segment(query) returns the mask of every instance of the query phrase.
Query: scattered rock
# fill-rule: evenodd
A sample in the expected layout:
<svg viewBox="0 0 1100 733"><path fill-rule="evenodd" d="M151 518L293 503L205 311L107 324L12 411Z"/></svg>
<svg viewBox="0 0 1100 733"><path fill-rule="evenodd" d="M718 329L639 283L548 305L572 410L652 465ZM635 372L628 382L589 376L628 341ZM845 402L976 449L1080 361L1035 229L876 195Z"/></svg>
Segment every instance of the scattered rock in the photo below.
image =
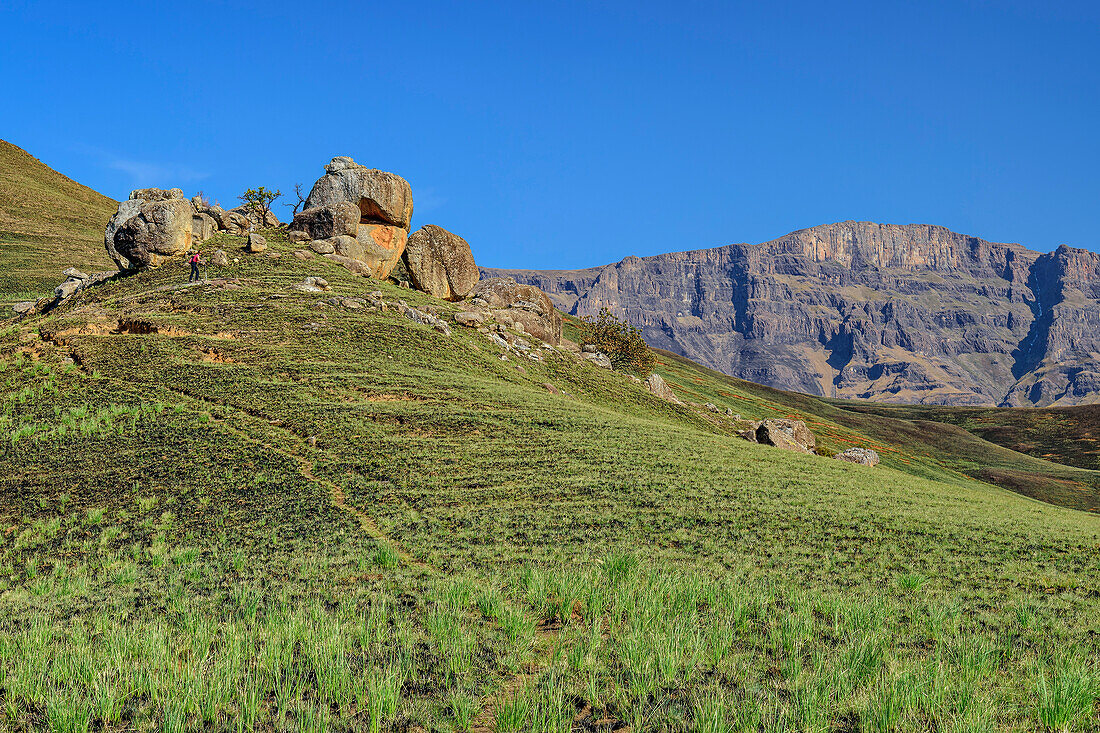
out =
<svg viewBox="0 0 1100 733"><path fill-rule="evenodd" d="M454 314L455 323L468 327L476 327L482 324L487 320L487 316L483 312L475 311L460 311Z"/></svg>
<svg viewBox="0 0 1100 733"><path fill-rule="evenodd" d="M877 465L880 461L879 455L872 449L857 447L853 447L835 455L835 459L872 467Z"/></svg>
<svg viewBox="0 0 1100 733"><path fill-rule="evenodd" d="M70 279L65 281L55 288L54 292L57 299L62 300L70 297L80 290L83 281Z"/></svg>
<svg viewBox="0 0 1100 733"><path fill-rule="evenodd" d="M33 314L36 306L36 301L25 301L23 302L15 303L12 307L15 312L20 315L24 315Z"/></svg>
<svg viewBox="0 0 1100 733"><path fill-rule="evenodd" d="M514 322L523 323L525 332L555 346L560 344L562 331L562 319L545 293L535 286L517 283L513 277L482 279L472 291L472 297L483 301L492 311L494 317L501 323L503 317L510 317Z"/></svg>
<svg viewBox="0 0 1100 733"><path fill-rule="evenodd" d="M742 436L754 442L803 453L813 453L816 446L816 440L813 434L806 425L804 421L787 419L768 419L754 425Z"/></svg>
<svg viewBox="0 0 1100 733"><path fill-rule="evenodd" d="M613 365L609 357L601 352L582 352L580 356L599 367L607 369L612 369Z"/></svg>
<svg viewBox="0 0 1100 733"><path fill-rule="evenodd" d="M330 288L328 283L325 279L318 277L306 277L301 283L293 286L294 289L304 292L317 292L328 291Z"/></svg>
<svg viewBox="0 0 1100 733"><path fill-rule="evenodd" d="M85 281L89 279L89 275L71 267L70 267L61 272L65 277L70 280Z"/></svg>
<svg viewBox="0 0 1100 733"><path fill-rule="evenodd" d="M413 285L419 290L446 300L460 300L468 296L479 280L480 274L468 243L462 238L440 227L433 225L424 225L409 237L402 256Z"/></svg>
<svg viewBox="0 0 1100 733"><path fill-rule="evenodd" d="M316 240L310 242L309 246L312 251L323 255L332 254L336 251L334 243L329 240Z"/></svg>
<svg viewBox="0 0 1100 733"><path fill-rule="evenodd" d="M248 236L247 250L252 253L263 253L267 248L267 240L262 236L255 233L250 233Z"/></svg>
<svg viewBox="0 0 1100 733"><path fill-rule="evenodd" d="M584 344L582 347L582 353L598 353L599 349L596 345L592 344Z"/></svg>
<svg viewBox="0 0 1100 733"><path fill-rule="evenodd" d="M545 382L540 385L552 394L557 395L561 394L557 387L550 383Z"/></svg>
<svg viewBox="0 0 1100 733"><path fill-rule="evenodd" d="M303 231L292 231L294 230L288 232L287 237L288 241L295 244L307 244L312 238L309 234Z"/></svg>
<svg viewBox="0 0 1100 733"><path fill-rule="evenodd" d="M295 250L293 253L294 256L302 260L308 261L314 259L314 255L312 252L305 250Z"/></svg>
<svg viewBox="0 0 1100 733"><path fill-rule="evenodd" d="M713 403L706 403L705 408L710 411L716 413L720 412L720 408Z"/></svg>
<svg viewBox="0 0 1100 733"><path fill-rule="evenodd" d="M655 373L651 373L644 382L645 386L651 393L660 398L678 404L682 404L671 389L659 374Z"/></svg>
<svg viewBox="0 0 1100 733"><path fill-rule="evenodd" d="M230 263L228 255L224 250L218 249L212 254L210 261L211 264L217 267L228 267Z"/></svg>

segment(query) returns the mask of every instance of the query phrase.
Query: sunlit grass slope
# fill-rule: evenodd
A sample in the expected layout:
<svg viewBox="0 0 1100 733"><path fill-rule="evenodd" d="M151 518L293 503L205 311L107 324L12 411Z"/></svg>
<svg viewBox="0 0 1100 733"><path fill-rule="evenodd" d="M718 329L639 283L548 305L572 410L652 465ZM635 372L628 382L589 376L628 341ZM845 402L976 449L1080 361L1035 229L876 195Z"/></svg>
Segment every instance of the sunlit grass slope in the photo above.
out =
<svg viewBox="0 0 1100 733"><path fill-rule="evenodd" d="M327 296L290 290L305 275L322 274L342 298L381 289L387 301L454 309L418 293L357 278L327 263L303 262L273 233L278 259L239 252L240 239L219 239L241 261L217 275L240 279L241 289L165 287L187 279L182 263L107 283L58 311L5 329L0 349L0 725L19 730L480 730L855 731L1096 730L1100 597L1100 516L1040 503L964 476L941 458L887 442L894 423L842 411L813 418L817 407L754 391L669 356L660 369L686 400L736 404L744 417L793 412L810 415L827 447L874 443L885 462L875 469L750 444L735 437L736 420L656 400L627 378L553 351L540 363L502 353L478 332L459 328L449 337L400 315L314 305Z"/></svg>
<svg viewBox="0 0 1100 733"><path fill-rule="evenodd" d="M61 271L70 265L89 272L114 269L103 247L103 229L116 207L116 202L58 173L17 146L0 139L0 308L16 301L44 297L62 280Z"/></svg>

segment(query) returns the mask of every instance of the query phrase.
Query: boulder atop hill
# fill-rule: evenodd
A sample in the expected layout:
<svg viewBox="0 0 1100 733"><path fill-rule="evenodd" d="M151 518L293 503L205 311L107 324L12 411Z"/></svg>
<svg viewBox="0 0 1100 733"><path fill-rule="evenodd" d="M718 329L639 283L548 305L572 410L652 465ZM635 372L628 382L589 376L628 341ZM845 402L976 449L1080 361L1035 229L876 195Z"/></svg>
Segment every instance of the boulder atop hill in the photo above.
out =
<svg viewBox="0 0 1100 733"><path fill-rule="evenodd" d="M395 174L362 166L346 156L338 156L325 166L326 174L314 184L305 204L306 209L331 206L344 202L352 203L360 209L361 221L399 227L409 230L413 211L413 200L410 186L404 178Z"/></svg>
<svg viewBox="0 0 1100 733"><path fill-rule="evenodd" d="M419 290L446 300L461 300L471 293L481 276L469 245L464 239L440 227L433 225L424 225L409 237L404 254L404 261L413 285Z"/></svg>
<svg viewBox="0 0 1100 733"><path fill-rule="evenodd" d="M523 325L525 332L555 346L560 344L562 332L562 319L545 293L535 286L517 283L513 277L500 277L479 281L470 296L484 302L499 321L502 317Z"/></svg>
<svg viewBox="0 0 1100 733"><path fill-rule="evenodd" d="M159 264L169 257L182 254L190 249L192 242L192 207L179 190L143 189L131 193L150 198L132 198L119 204L118 209L107 225L104 237L106 251L122 271Z"/></svg>

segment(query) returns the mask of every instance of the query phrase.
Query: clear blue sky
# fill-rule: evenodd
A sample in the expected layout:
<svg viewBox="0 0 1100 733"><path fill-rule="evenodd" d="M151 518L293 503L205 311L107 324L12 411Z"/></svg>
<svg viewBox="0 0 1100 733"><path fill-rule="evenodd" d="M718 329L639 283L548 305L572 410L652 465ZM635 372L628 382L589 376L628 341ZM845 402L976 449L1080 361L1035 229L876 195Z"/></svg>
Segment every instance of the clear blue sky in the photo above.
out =
<svg viewBox="0 0 1100 733"><path fill-rule="evenodd" d="M334 154L405 175L414 189L415 226L434 222L467 238L483 265L544 268L589 266L645 254L768 240L795 229L846 219L940 224L981 237L1049 250L1061 243L1100 250L1100 3L999 1L751 2L288 2L54 3L7 0L0 5L1 136L81 182L115 198L146 184L204 191L226 204L248 186L308 189Z"/></svg>

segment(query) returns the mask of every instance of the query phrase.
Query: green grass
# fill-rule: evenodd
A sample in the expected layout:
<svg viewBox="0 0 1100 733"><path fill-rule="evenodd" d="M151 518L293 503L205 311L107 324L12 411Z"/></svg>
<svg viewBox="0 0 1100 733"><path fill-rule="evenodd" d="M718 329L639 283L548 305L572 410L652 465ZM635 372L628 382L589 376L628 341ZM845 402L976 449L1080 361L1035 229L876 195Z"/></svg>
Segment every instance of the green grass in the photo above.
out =
<svg viewBox="0 0 1100 733"><path fill-rule="evenodd" d="M872 416L730 380L662 353L659 370L685 400L728 405L744 416L805 415L829 449L860 443L881 449L885 463L875 470L738 440L733 418L658 401L630 380L554 350L540 362L501 355L486 337L464 328L447 337L400 314L315 306L320 297L289 289L307 274L322 274L343 297L381 289L386 300L449 311L454 306L316 261L244 255L240 240L221 235L216 242L241 260L217 275L239 278L242 289L164 289L187 278L182 262L104 284L56 312L4 330L0 343L0 730L507 730L826 731L1097 730L1100 516L1035 501L966 476L963 461L1002 460L997 448L959 429ZM290 246L273 232L271 248L288 254Z"/></svg>
<svg viewBox="0 0 1100 733"><path fill-rule="evenodd" d="M116 208L116 202L58 173L16 146L0 139L0 308L6 310L11 303L45 297L62 280L61 271L70 266L89 272L115 269L105 251L103 243L103 229Z"/></svg>

